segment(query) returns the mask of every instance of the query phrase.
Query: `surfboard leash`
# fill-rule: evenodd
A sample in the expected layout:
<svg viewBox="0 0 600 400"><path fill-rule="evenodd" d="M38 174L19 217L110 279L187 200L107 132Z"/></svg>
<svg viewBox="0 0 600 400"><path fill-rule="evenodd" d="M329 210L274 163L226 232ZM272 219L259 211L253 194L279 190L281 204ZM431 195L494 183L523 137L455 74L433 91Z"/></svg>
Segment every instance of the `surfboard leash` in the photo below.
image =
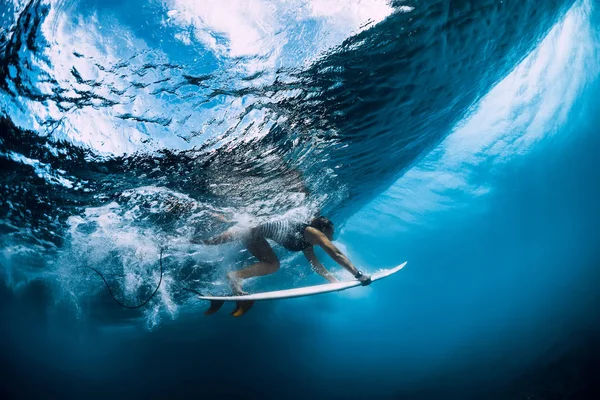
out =
<svg viewBox="0 0 600 400"><path fill-rule="evenodd" d="M158 283L152 294L143 302L135 306L127 305L118 300L111 288L109 284L101 272L96 269L96 268L88 266L87 267L96 273L103 281L109 293L115 302L119 305L124 308L131 309L135 309L140 308L144 306L155 296L159 289L162 283L164 270L163 265L162 258L164 249L161 246L159 262L160 268L160 278Z"/></svg>

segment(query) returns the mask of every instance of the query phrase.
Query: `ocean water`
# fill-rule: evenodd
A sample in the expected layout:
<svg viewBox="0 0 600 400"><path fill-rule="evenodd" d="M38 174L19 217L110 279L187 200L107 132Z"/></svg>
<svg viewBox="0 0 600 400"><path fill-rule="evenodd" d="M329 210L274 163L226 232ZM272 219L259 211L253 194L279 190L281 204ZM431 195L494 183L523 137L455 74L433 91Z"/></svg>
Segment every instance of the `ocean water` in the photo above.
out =
<svg viewBox="0 0 600 400"><path fill-rule="evenodd" d="M597 397L600 353L599 331L600 181L600 104L600 18L595 0L463 1L309 0L287 1L32 1L4 0L0 5L0 338L2 398L163 398L472 399L584 399ZM335 242L357 266L370 273L409 260L402 272L372 285L334 294L256 304L243 318L231 318L227 305L211 318L201 315L207 305L186 289L227 294L226 273L252 261L238 243L209 247L190 244L189 239L279 218L306 218L318 212L330 216L336 227ZM253 292L321 283L301 256L276 248L283 267L275 274L247 282L246 289ZM131 305L143 302L161 281L157 294L142 308L130 311L117 305L91 267L102 272L118 300ZM318 252L338 279L352 278Z"/></svg>

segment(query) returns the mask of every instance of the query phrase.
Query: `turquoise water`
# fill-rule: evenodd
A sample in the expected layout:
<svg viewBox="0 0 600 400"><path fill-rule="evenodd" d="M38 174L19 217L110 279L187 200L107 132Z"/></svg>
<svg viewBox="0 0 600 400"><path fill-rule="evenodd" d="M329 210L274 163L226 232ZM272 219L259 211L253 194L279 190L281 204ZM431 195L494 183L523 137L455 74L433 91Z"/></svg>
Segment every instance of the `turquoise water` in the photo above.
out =
<svg viewBox="0 0 600 400"><path fill-rule="evenodd" d="M335 8L335 3L303 2L195 7L193 2L39 2L7 4L0 38L2 61L0 144L2 170L1 241L2 392L7 398L209 398L233 396L244 398L435 399L495 398L502 399L592 398L598 390L598 262L600 254L598 194L600 190L598 119L598 16L595 1L503 2L372 2L365 6ZM231 318L227 306L211 318L201 315L206 306L183 288L226 294L225 273L250 261L238 243L212 248L188 244L191 234L211 235L228 227L210 217L212 211L228 214L239 228L278 216L306 216L321 210L337 224L336 243L360 268L371 272L409 260L402 272L372 285L334 294L256 304L243 318ZM276 274L248 282L250 292L320 283L300 256L277 249L283 268ZM89 267L102 269L120 299L134 305L147 297L159 279L157 262L160 249L166 247L164 283L147 307L133 311L118 307ZM329 260L325 262L341 280L351 278Z"/></svg>

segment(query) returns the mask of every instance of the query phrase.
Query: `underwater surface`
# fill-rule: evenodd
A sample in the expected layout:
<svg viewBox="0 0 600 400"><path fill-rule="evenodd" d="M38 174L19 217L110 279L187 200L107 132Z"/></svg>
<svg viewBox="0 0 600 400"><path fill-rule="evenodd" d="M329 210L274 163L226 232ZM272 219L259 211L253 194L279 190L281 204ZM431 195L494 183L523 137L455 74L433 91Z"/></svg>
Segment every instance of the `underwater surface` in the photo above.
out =
<svg viewBox="0 0 600 400"><path fill-rule="evenodd" d="M587 399L600 393L600 234L600 131L600 5L594 0L393 0L199 1L189 0L1 0L0 7L0 391L1 398L148 398L499 399ZM202 315L208 305L191 292L229 294L226 273L249 264L253 257L237 242L216 246L196 245L189 240L280 219L307 219L316 214L328 215L336 227L335 242L359 268L370 273L408 261L404 270L380 282L339 293L258 303L242 318L231 318L229 304L212 317ZM256 292L324 283L300 254L274 247L283 264L277 273L247 281L245 290ZM353 278L318 249L317 254L340 281ZM119 307L94 269L102 273L117 300L133 306L151 298L145 306L134 310Z"/></svg>

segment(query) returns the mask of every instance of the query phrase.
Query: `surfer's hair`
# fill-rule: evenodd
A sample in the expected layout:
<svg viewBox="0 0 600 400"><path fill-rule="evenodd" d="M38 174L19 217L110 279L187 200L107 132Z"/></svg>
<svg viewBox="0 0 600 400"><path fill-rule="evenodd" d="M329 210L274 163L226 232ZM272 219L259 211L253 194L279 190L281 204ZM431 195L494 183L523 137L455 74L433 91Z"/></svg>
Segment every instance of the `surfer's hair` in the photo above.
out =
<svg viewBox="0 0 600 400"><path fill-rule="evenodd" d="M315 218L314 218L311 223L310 225L315 228L324 233L329 233L330 231L331 235L333 235L334 229L333 223L327 218L323 216L319 216Z"/></svg>

